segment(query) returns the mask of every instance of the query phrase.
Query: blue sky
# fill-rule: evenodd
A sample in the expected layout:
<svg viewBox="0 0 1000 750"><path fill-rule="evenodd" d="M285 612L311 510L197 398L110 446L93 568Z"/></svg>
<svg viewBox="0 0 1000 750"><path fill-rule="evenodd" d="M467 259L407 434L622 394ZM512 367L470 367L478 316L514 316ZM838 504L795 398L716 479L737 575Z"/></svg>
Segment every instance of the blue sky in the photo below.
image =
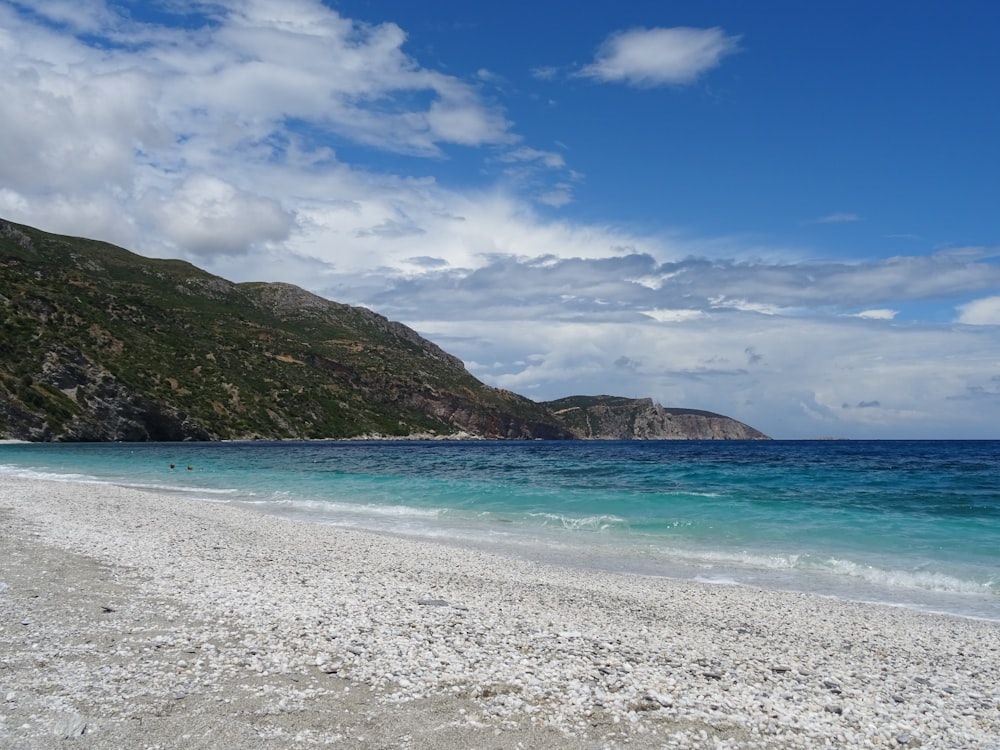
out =
<svg viewBox="0 0 1000 750"><path fill-rule="evenodd" d="M150 256L185 258L231 280L286 280L341 302L365 305L411 326L463 359L478 378L540 400L587 392L652 397L664 404L722 411L778 437L1000 437L1000 228L997 216L1000 116L999 4L991 2L747 2L507 3L269 0L109 2L98 0L0 0L0 216L49 230L101 238Z"/></svg>

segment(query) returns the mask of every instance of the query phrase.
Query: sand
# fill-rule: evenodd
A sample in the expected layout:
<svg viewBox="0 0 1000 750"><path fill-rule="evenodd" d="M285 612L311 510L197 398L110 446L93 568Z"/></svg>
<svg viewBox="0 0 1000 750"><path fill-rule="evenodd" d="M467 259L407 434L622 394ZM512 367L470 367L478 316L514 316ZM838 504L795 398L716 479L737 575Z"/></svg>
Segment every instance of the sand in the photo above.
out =
<svg viewBox="0 0 1000 750"><path fill-rule="evenodd" d="M349 748L851 747L1000 748L1000 624L784 592L572 570L447 546L271 517L238 507L108 486L1 478L0 488L0 747L21 750L40 748L294 748L326 745Z"/></svg>

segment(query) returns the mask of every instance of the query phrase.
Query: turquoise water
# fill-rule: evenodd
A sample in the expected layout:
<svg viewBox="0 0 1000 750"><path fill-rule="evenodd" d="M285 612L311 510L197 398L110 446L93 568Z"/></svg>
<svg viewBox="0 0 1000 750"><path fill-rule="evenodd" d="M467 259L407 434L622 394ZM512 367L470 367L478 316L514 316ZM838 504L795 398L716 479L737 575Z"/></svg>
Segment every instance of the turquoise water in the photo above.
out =
<svg viewBox="0 0 1000 750"><path fill-rule="evenodd" d="M574 566L802 591L1000 620L1000 441L822 441L696 442L367 442L127 444L25 444L0 446L0 474L113 483L162 491L166 503L173 493L319 522L433 539Z"/></svg>

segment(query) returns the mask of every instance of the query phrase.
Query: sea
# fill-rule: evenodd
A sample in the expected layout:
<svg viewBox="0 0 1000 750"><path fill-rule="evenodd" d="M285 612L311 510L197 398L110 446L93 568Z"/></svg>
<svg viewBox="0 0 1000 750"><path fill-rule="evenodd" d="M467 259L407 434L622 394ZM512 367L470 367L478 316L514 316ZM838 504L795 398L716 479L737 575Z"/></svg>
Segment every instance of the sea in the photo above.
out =
<svg viewBox="0 0 1000 750"><path fill-rule="evenodd" d="M235 505L302 521L423 539L573 567L711 583L797 591L855 601L872 602L1000 622L1000 441L813 441L373 441L33 444L0 444L0 475L126 486L158 493L166 504L179 496Z"/></svg>

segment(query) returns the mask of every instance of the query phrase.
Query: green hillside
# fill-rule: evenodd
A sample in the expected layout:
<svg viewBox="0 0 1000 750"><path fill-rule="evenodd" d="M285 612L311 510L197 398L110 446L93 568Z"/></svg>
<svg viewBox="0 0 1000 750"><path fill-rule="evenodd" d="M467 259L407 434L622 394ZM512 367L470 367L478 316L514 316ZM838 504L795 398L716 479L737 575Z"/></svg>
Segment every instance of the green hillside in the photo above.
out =
<svg viewBox="0 0 1000 750"><path fill-rule="evenodd" d="M234 284L181 261L148 259L103 242L50 234L0 220L0 436L37 440L155 440L269 438L339 438L367 435L448 434L463 431L482 437L571 437L543 407L517 395L486 386L467 372L460 361L405 327L368 310L330 302L291 285L262 283Z"/></svg>

